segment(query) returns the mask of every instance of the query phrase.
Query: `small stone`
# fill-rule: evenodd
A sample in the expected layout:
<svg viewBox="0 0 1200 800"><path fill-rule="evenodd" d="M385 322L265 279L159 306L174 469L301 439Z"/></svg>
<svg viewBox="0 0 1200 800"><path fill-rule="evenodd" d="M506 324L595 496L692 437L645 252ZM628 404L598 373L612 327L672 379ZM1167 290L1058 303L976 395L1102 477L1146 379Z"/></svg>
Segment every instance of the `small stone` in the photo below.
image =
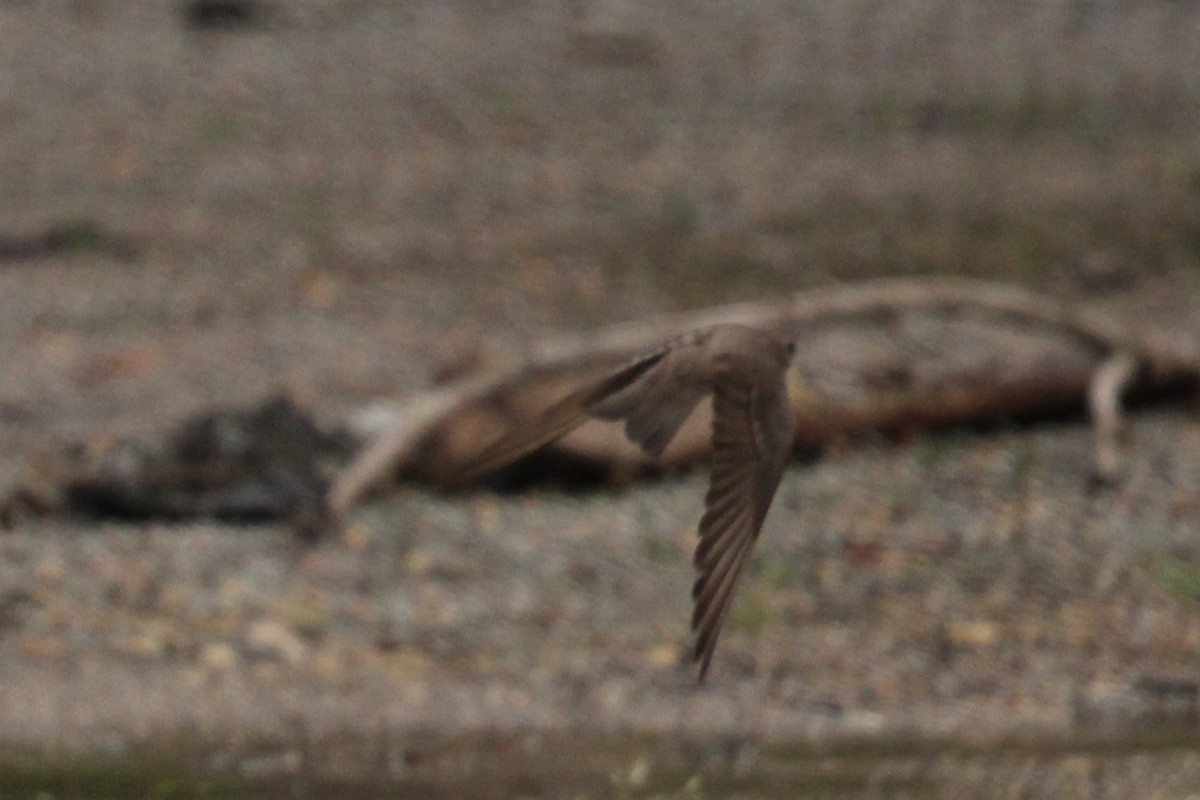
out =
<svg viewBox="0 0 1200 800"><path fill-rule="evenodd" d="M996 643L999 638L999 630L994 623L984 620L949 621L945 627L946 638L951 644L962 647L987 647Z"/></svg>
<svg viewBox="0 0 1200 800"><path fill-rule="evenodd" d="M36 658L59 660L67 654L67 646L61 637L45 636L25 640L21 644L21 650L25 655Z"/></svg>
<svg viewBox="0 0 1200 800"><path fill-rule="evenodd" d="M886 716L878 712L862 710L848 712L842 719L845 730L849 733L856 734L874 734L883 730L887 720Z"/></svg>
<svg viewBox="0 0 1200 800"><path fill-rule="evenodd" d="M658 668L671 667L677 665L680 661L682 654L680 646L676 643L663 643L648 650L646 654L646 661L648 665Z"/></svg>
<svg viewBox="0 0 1200 800"><path fill-rule="evenodd" d="M146 632L117 638L114 643L115 649L124 655L146 660L153 660L161 658L166 652L167 646L164 637L157 632Z"/></svg>
<svg viewBox="0 0 1200 800"><path fill-rule="evenodd" d="M433 566L434 562L434 558L427 549L420 547L414 547L406 556L401 565L401 569L407 574L417 576L427 574Z"/></svg>
<svg viewBox="0 0 1200 800"><path fill-rule="evenodd" d="M250 625L245 636L244 643L247 654L252 657L279 661L289 664L296 664L306 656L307 648L300 638L281 623L271 620L258 620Z"/></svg>
<svg viewBox="0 0 1200 800"><path fill-rule="evenodd" d="M386 662L395 676L407 679L415 679L425 676L435 669L435 663L427 654L417 648L409 647L401 647L387 654Z"/></svg>
<svg viewBox="0 0 1200 800"><path fill-rule="evenodd" d="M345 659L337 652L329 648L324 648L315 653L312 660L312 669L315 674L326 680L332 680L345 672Z"/></svg>
<svg viewBox="0 0 1200 800"><path fill-rule="evenodd" d="M364 525L358 524L350 524L342 531L342 539L343 543L350 552L357 554L363 554L371 543L373 535L372 529Z"/></svg>
<svg viewBox="0 0 1200 800"><path fill-rule="evenodd" d="M39 582L54 585L60 584L66 572L66 566L63 559L56 557L50 557L38 563L33 572L34 576Z"/></svg>
<svg viewBox="0 0 1200 800"><path fill-rule="evenodd" d="M200 656L200 660L204 667L214 671L226 671L236 666L239 659L237 651L232 646L225 642L214 642L204 646Z"/></svg>

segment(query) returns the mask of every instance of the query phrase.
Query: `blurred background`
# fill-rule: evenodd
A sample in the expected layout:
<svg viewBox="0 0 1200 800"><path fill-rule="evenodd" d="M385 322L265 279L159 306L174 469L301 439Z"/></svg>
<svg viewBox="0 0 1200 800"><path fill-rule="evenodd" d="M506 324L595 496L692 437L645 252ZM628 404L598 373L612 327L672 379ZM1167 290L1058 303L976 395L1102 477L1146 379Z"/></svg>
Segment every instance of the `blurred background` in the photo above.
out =
<svg viewBox="0 0 1200 800"><path fill-rule="evenodd" d="M155 433L197 411L289 394L325 420L428 386L432 375L484 348L731 301L780 299L801 289L886 275L963 275L1005 281L1200 334L1200 5L1180 0L930 0L726 3L498 0L0 0L0 490L51 479L61 454ZM798 789L863 796L1125 796L1133 785L1168 798L1200 790L1200 752L1188 744L1200 691L1200 550L1196 546L1200 441L1194 413L1174 406L1137 417L1131 479L1109 493L1087 491L1088 430L1076 423L861 443L789 472L704 690L685 671L691 547L706 480L700 472L617 492L442 495L409 487L368 505L340 535L303 549L281 525L125 523L37 515L9 520L0 544L0 737L29 758L6 766L16 796L96 797L74 759L113 758L86 775L135 797L163 787L121 769L157 757L169 775L196 768L312 796L404 789L412 796L659 797L793 796ZM964 743L976 730L1060 736L968 751L969 771L930 740ZM1099 753L1089 744L1117 729L1119 745Z"/></svg>

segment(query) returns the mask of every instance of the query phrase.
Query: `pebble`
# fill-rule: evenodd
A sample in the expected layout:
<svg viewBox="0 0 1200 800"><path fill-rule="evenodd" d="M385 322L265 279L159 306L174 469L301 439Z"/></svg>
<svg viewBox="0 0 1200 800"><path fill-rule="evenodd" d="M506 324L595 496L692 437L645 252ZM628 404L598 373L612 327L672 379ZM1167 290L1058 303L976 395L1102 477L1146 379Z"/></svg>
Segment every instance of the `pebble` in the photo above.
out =
<svg viewBox="0 0 1200 800"><path fill-rule="evenodd" d="M23 640L20 646L21 651L28 656L41 659L56 660L61 659L67 655L67 645L61 637L53 636L45 636Z"/></svg>
<svg viewBox="0 0 1200 800"><path fill-rule="evenodd" d="M165 653L167 649L165 637L158 631L147 631L127 636L118 637L113 643L115 649L122 654L136 658L148 660L160 659Z"/></svg>
<svg viewBox="0 0 1200 800"><path fill-rule="evenodd" d="M949 643L962 647L975 648L989 647L999 640L999 630L997 625L987 620L957 620L948 622L945 626L945 634Z"/></svg>
<svg viewBox="0 0 1200 800"><path fill-rule="evenodd" d="M243 641L245 653L252 658L273 660L291 665L295 665L304 659L307 653L307 647L299 637L279 622L263 619L250 623Z"/></svg>
<svg viewBox="0 0 1200 800"><path fill-rule="evenodd" d="M213 642L205 645L200 654L200 663L209 670L221 672L229 670L238 665L239 657L236 648L225 642Z"/></svg>

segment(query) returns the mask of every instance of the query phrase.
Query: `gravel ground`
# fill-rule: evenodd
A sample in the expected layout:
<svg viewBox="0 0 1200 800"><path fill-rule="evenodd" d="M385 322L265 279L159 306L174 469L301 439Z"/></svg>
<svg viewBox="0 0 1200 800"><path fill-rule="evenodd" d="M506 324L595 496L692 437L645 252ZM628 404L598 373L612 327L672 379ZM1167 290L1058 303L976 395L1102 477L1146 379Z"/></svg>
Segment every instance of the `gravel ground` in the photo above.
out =
<svg viewBox="0 0 1200 800"><path fill-rule="evenodd" d="M1042 725L1065 730L1088 711L1088 697L1156 675L1190 676L1200 637L1193 582L1197 568L1195 478L1200 466L1200 432L1165 411L1143 416L1134 428L1139 454L1126 487L1096 496L1085 491L1088 433L1078 425L854 450L788 472L707 687L696 690L686 668L689 556L705 484L700 474L609 494L438 497L406 489L359 512L341 538L303 549L287 531L210 525L127 525L47 520L23 524L3 536L5 707L18 712L24 736L53 736L67 707L80 735L115 725L145 732L173 718L248 728L322 707L335 721L390 720L417 727L576 726L720 730L752 724L768 732L916 729L931 733ZM136 698L95 690L122 675L135 676Z"/></svg>
<svg viewBox="0 0 1200 800"><path fill-rule="evenodd" d="M1087 738L1139 726L1194 725L1200 649L1200 431L1193 407L1154 407L1135 416L1127 477L1116 489L1088 489L1091 435L1080 421L855 443L788 471L704 688L687 668L689 557L706 481L698 472L612 492L439 495L405 486L357 511L342 534L308 548L282 527L111 522L17 515L0 535L0 741L41 752L122 755L151 743L204 742L205 765L295 773L310 743L370 742L326 770L423 777L412 750L421 737L568 728L582 737L444 745L497 769L626 732L708 742L675 762L735 764L777 742L921 736L971 742L1024 733ZM101 452L123 435L149 436L200 408L257 401L282 388L331 421L372 400L417 388L457 348L500 331L510 341L717 299L791 291L841 274L777 237L737 238L763 269L727 282L711 265L680 259L672 221L721 234L684 243L721 245L755 215L848 185L865 193L993 172L957 168L992 151L950 141L824 146L810 159L808 128L779 121L776 94L812 72L760 69L743 107L732 73L753 43L719 52L707 73L689 71L687 39L747 24L772 48L770 8L751 20L644 18L608 3L562 19L528 4L490 4L477 16L437 4L294 3L245 33L189 31L173 3L0 2L0 134L0 491L52 481L67 449ZM1113 269L1087 256L1034 279L1058 291L1101 273L1112 281L1107 302L1182 331L1197 329L1198 274L1192 261ZM999 791L1023 780L1030 796L1121 782L1066 759L1013 777L1025 762L959 775L960 785ZM1197 789L1194 749L1138 761L1163 798ZM641 256L675 259L668 277L611 258L631 241ZM1046 179L1067 198L1102 193L1121 171L1096 182ZM1030 181L1041 165L1013 164L1013 182ZM587 38L611 30L639 33L628 39ZM809 20L834 37L835 19Z"/></svg>
<svg viewBox="0 0 1200 800"><path fill-rule="evenodd" d="M705 481L693 474L613 493L438 496L407 489L362 509L341 537L306 549L287 530L210 525L118 525L54 519L24 522L0 538L0 581L4 587L0 695L10 742L62 752L122 753L167 736L204 741L207 763L294 772L306 741L323 754L359 742L334 771L379 776L378 749L388 743L400 754L439 752L421 737L483 731L567 730L608 734L629 731L706 742L695 765L773 743L864 737L946 739L965 745L1021 734L1055 735L1068 741L1192 724L1200 634L1200 551L1194 542L1200 430L1174 409L1140 414L1132 432L1138 446L1124 487L1097 494L1085 489L1090 436L1080 424L862 445L789 470L706 686L698 689L686 664L690 551ZM492 741L475 768L501 757L505 748ZM551 746L534 743L529 758Z"/></svg>

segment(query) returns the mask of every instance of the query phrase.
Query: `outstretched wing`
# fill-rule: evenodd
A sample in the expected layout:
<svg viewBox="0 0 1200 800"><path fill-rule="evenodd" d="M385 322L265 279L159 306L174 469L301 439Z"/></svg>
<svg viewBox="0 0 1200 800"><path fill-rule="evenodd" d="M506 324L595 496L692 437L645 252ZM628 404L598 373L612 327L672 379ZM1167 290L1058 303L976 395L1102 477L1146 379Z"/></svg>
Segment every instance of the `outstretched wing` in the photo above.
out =
<svg viewBox="0 0 1200 800"><path fill-rule="evenodd" d="M583 387L554 404L531 422L518 426L484 449L468 469L456 477L455 484L468 483L519 459L568 433L592 417L604 419L626 419L626 434L650 454L657 456L709 387L694 380L682 352L707 339L708 331L701 330L682 335L639 357L607 377ZM689 380L680 383L680 375Z"/></svg>
<svg viewBox="0 0 1200 800"><path fill-rule="evenodd" d="M624 430L628 439L638 444L649 456L658 457L711 388L711 365L703 346L708 338L708 332L703 330L673 341L656 365L637 380L598 402L590 410L591 415L606 420L625 420Z"/></svg>
<svg viewBox="0 0 1200 800"><path fill-rule="evenodd" d="M773 375L769 382L717 382L714 391L712 479L706 497L706 509L699 525L700 540L693 558L699 574L693 587L694 612L691 625L697 636L694 659L700 663L700 681L706 674L741 571L757 538L781 478L790 451L793 425L783 376Z"/></svg>

